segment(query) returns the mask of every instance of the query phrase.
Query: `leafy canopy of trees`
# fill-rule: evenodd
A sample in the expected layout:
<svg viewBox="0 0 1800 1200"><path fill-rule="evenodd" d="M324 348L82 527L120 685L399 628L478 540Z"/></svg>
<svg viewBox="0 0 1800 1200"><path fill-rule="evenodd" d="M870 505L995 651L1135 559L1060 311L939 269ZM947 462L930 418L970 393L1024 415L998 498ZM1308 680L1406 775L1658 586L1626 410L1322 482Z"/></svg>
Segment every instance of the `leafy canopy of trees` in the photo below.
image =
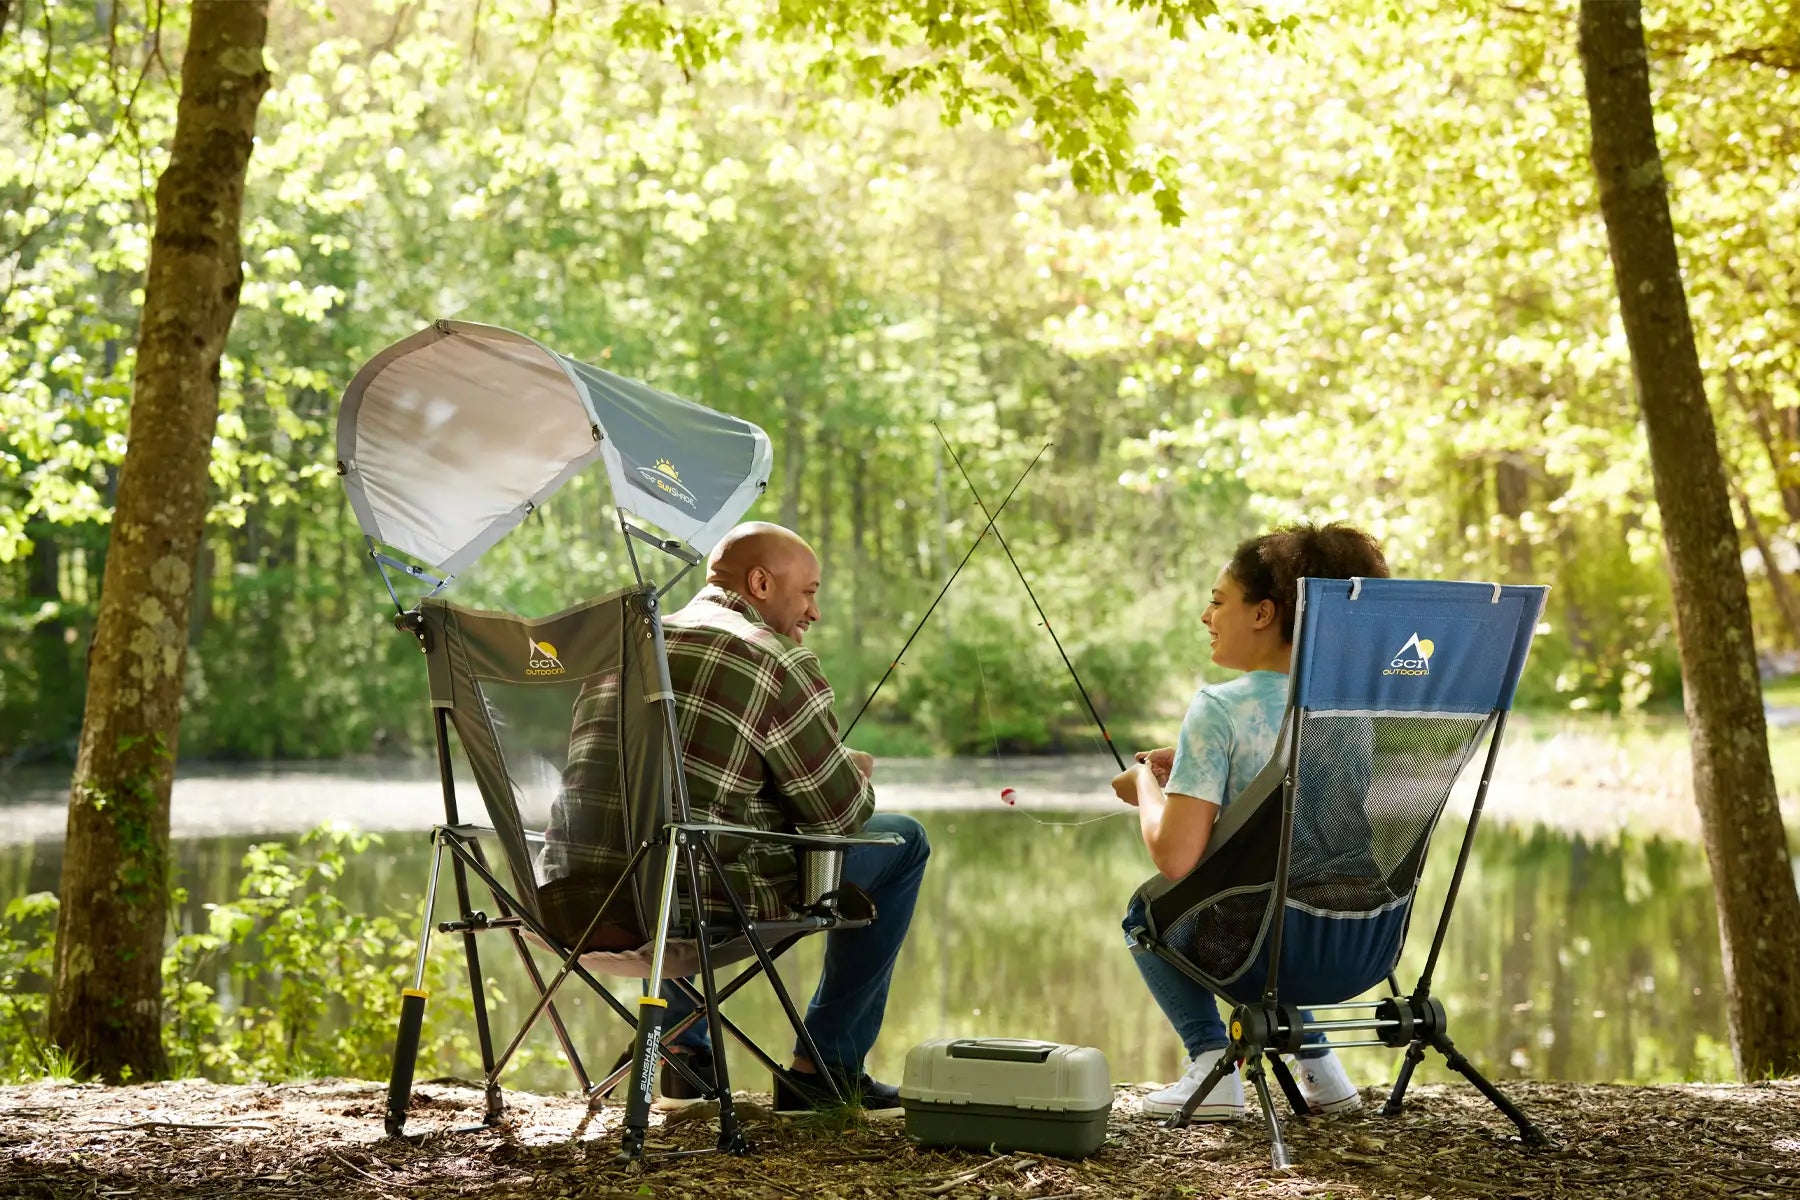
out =
<svg viewBox="0 0 1800 1200"><path fill-rule="evenodd" d="M1194 598L1234 539L1277 518L1348 516L1378 531L1400 572L1555 583L1526 694L1531 703L1631 708L1679 688L1658 524L1586 153L1572 12L1410 5L1403 22L1346 11L1290 22L1271 9L1140 2L1093 16L1030 4L1031 37L959 5L544 6L369 2L279 7L244 226L246 285L228 349L188 673L184 752L199 756L338 755L417 741L420 715L405 641L391 634L332 471L336 398L356 363L438 315L491 321L765 424L778 443L778 471L760 512L812 536L826 558L826 620L814 635L848 707L860 700L981 523L928 423L973 449L977 484L997 495L1046 440L1055 443L1002 524L1109 721L1163 722L1205 660ZM154 185L172 128L181 9L14 5L0 47L0 755L66 754L72 745L123 432ZM1799 220L1793 34L1762 5L1728 16L1698 3L1670 9L1650 39L1689 292L1733 486L1765 545L1751 582L1764 646L1793 645L1772 574L1800 514L1794 236ZM1079 706L1009 570L984 548L860 732L894 750L1067 745L1086 736ZM471 575L464 596L543 611L618 579L623 569L593 482L580 481ZM1021 79L1048 98L1029 112L1017 103ZM1160 666L1166 692L1134 682Z"/></svg>

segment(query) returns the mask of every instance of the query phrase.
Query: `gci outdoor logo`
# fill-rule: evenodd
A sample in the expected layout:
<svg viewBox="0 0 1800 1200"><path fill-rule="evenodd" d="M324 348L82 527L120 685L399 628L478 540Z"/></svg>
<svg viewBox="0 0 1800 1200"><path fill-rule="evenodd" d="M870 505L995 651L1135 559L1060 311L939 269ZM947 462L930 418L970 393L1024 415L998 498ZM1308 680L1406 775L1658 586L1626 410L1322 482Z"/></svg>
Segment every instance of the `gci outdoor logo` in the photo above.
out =
<svg viewBox="0 0 1800 1200"><path fill-rule="evenodd" d="M1431 659L1435 649L1435 643L1429 639L1422 639L1416 631L1405 645L1397 652L1386 669L1381 673L1385 676L1429 676Z"/></svg>
<svg viewBox="0 0 1800 1200"><path fill-rule="evenodd" d="M560 675L566 673L555 647L550 642L529 639L528 665L525 675L538 677Z"/></svg>
<svg viewBox="0 0 1800 1200"><path fill-rule="evenodd" d="M659 457L650 468L636 468L641 477L655 489L681 502L691 508L697 506L697 500L693 493L680 482L678 471L670 460Z"/></svg>

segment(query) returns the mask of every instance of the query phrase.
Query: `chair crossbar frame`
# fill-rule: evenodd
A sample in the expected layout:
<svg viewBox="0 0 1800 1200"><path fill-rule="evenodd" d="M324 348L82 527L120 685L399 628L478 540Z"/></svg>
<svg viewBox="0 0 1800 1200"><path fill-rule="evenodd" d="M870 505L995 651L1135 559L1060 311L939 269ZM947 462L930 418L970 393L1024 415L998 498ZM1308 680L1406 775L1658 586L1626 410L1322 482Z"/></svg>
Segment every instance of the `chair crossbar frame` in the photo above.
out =
<svg viewBox="0 0 1800 1200"><path fill-rule="evenodd" d="M537 995L536 1002L504 1050L493 1054L489 1016L482 992L477 992L475 1010L488 1104L481 1127L495 1125L501 1113L499 1079L522 1043L543 1016L548 1015L584 1094L593 1102L613 1088L638 1062L640 1055L596 1083L589 1078L552 998L570 975L580 980L624 1021L635 1026L641 1020L580 961L582 950L562 950L560 940L519 904L481 855L480 841L494 832L483 825L434 826L431 837L437 848L428 896L434 895L444 853L449 852L455 874L464 879L458 898L468 895L465 872L473 873L502 907L504 925L475 912L465 900L461 921L440 923L464 935L473 980L479 980L479 952L472 942L478 933L504 929L511 934ZM668 980L693 1004L693 1010L665 1032L655 1054L699 1093L710 1090L677 1055L664 1050L661 1043L705 1019L716 1044L729 1035L774 1073L782 1066L720 1010L726 1000L758 977L768 977L806 1052L816 1062L823 1061L774 963L809 932L802 929L766 946L724 872L711 839L714 831L754 837L762 831L673 823L656 840L640 843L577 946L581 945L646 854L655 846L671 843L676 851L668 861L688 868L690 895L698 894L698 856L723 880L736 920L729 940L745 940L755 960L721 985L711 963L714 939L712 925L697 913L693 930L704 986L698 989L681 977ZM389 1094L389 1133L399 1135L410 1087L410 1072L396 1072ZM836 838L807 835L770 835L768 840L794 840L824 848L842 848L847 844L889 844L893 837ZM559 968L546 985L520 929L530 932L559 956ZM421 984L432 924L427 908L414 984ZM715 1060L722 1117L730 1095L727 1071ZM846 1100L830 1072L820 1076L840 1103ZM821 930L831 925L820 917Z"/></svg>

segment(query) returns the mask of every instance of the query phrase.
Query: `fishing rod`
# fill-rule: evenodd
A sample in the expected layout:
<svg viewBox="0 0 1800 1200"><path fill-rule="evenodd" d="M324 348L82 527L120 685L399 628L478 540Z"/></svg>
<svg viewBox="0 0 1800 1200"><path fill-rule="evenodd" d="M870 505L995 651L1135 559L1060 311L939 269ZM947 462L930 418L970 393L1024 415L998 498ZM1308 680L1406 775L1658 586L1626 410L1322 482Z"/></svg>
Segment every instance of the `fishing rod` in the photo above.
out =
<svg viewBox="0 0 1800 1200"><path fill-rule="evenodd" d="M960 572L970 559L984 537L992 530L999 535L994 523L997 513L989 515L987 522L903 645L900 650L840 736L840 741L847 741L849 735L866 711L878 692L901 662L905 654ZM1003 511L1020 486L1052 444L1047 442L1019 476L1002 502L998 511Z"/></svg>
<svg viewBox="0 0 1800 1200"><path fill-rule="evenodd" d="M961 460L939 426L933 421L933 427L949 452L957 468L985 515L997 541L1021 581L1044 627L1051 637L1080 694L1121 772L1128 769L1072 663L1050 624L1025 575L1013 555L997 525L998 512L990 513L979 491L974 485Z"/></svg>

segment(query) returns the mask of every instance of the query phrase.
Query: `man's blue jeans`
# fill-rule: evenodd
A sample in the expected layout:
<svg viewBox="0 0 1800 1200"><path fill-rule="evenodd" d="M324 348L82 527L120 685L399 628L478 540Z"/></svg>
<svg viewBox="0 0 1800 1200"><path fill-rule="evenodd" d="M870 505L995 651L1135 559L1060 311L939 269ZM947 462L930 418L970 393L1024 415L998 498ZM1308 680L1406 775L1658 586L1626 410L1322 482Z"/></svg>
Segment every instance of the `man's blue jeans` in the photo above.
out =
<svg viewBox="0 0 1800 1200"><path fill-rule="evenodd" d="M1153 997L1178 1034L1190 1059L1203 1052L1225 1049L1230 1041L1213 993L1158 955L1132 945L1133 960ZM1143 898L1134 896L1123 923L1129 941L1130 931L1145 924ZM1305 1036L1308 1049L1301 1052L1301 1058L1317 1057L1329 1049L1323 1032L1314 1032ZM1302 1011L1301 1018L1309 1023L1313 1019L1310 1012Z"/></svg>
<svg viewBox="0 0 1800 1200"><path fill-rule="evenodd" d="M865 891L874 902L878 918L865 928L827 933L823 970L805 1018L805 1026L827 1064L857 1075L880 1030L892 973L910 923L930 850L925 831L917 820L901 814L876 813L864 825L861 833L898 833L906 840L901 845L857 846L846 851L841 878ZM694 1010L690 1001L666 983L661 993L669 1002L665 1023L673 1024ZM708 1024L702 1019L672 1041L677 1048L709 1048ZM796 1044L796 1057L805 1052Z"/></svg>

